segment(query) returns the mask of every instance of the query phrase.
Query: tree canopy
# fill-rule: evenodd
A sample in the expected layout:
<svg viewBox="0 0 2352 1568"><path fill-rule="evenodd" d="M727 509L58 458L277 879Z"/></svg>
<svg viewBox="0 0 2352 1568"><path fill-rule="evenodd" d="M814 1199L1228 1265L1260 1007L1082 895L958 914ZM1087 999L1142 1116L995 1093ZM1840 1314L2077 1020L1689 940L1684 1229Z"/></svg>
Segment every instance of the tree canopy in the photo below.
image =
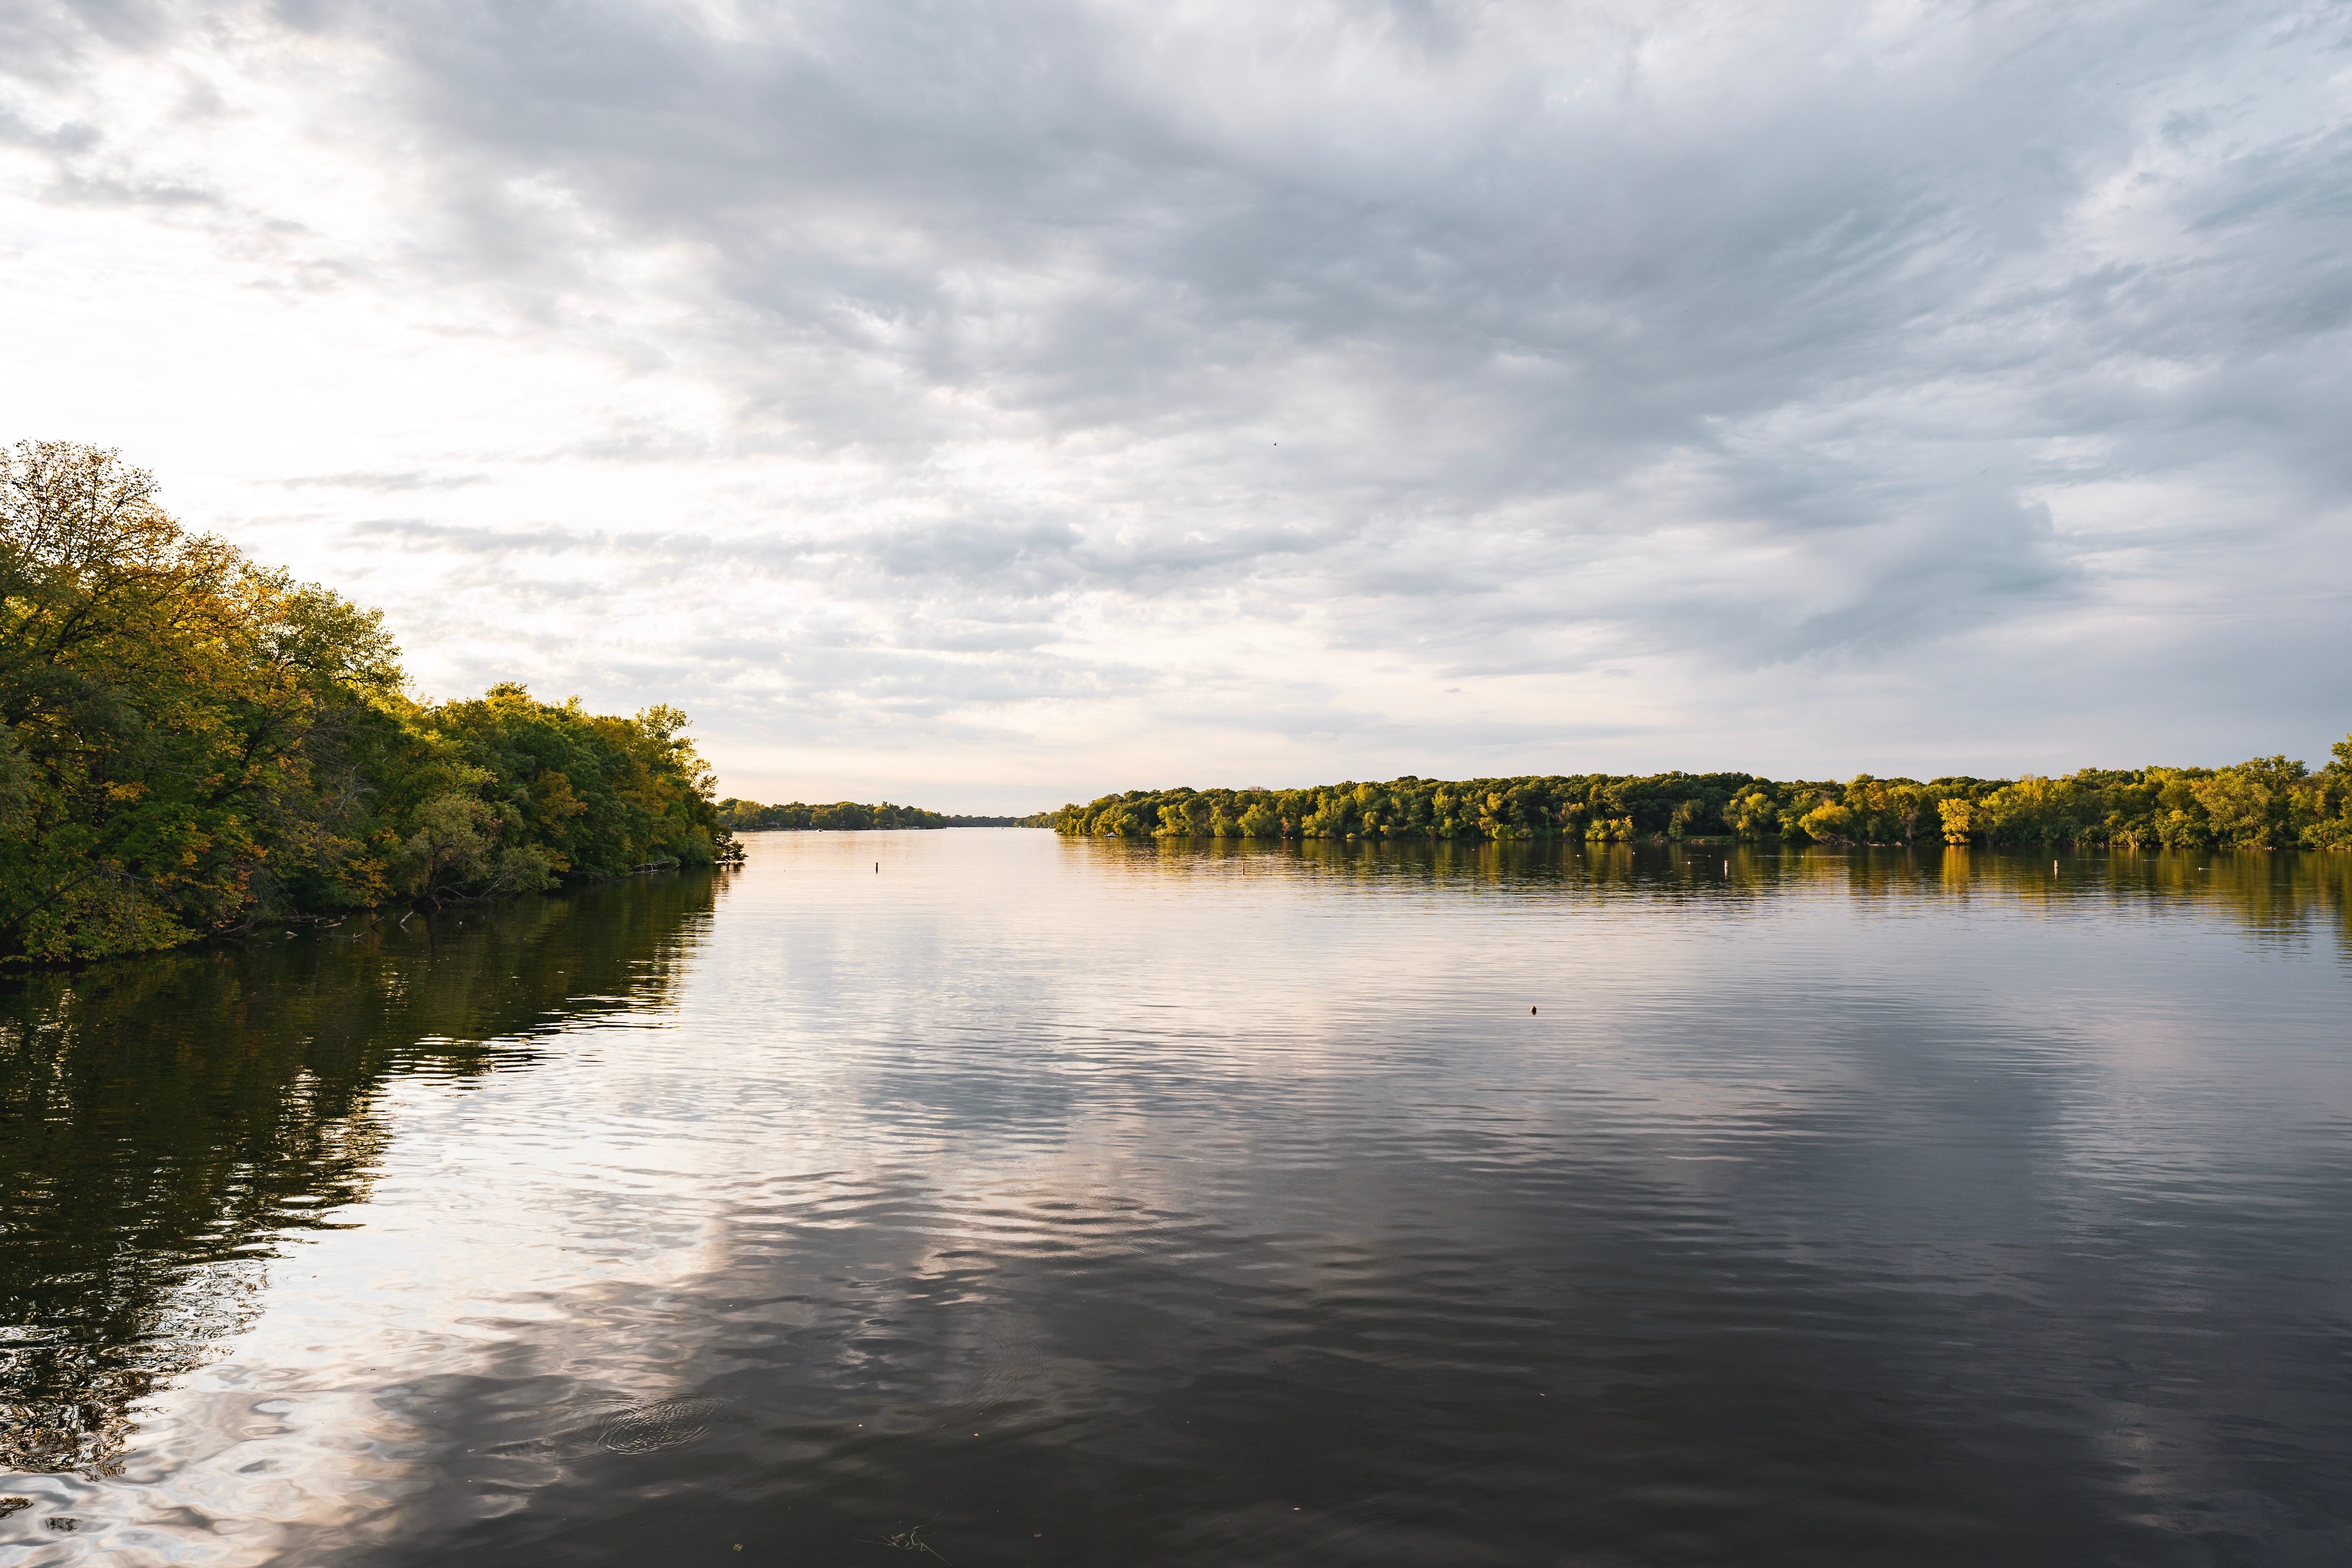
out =
<svg viewBox="0 0 2352 1568"><path fill-rule="evenodd" d="M1701 837L1841 844L2100 845L2130 847L2352 848L2352 736L2317 773L2280 754L2216 769L2159 766L1995 781L1950 775L1925 782L1864 774L1846 781L1775 781L1745 773L1548 775L1443 781L1409 776L1381 783L1345 783L1288 790L1180 788L1110 795L1053 813L1051 826L1065 835L1129 837L1521 839L1568 837L1599 842Z"/></svg>
<svg viewBox="0 0 2352 1568"><path fill-rule="evenodd" d="M719 820L731 831L842 831L991 826L1051 826L1049 814L1020 816L944 814L886 802L871 805L843 801L822 805L796 802L771 805L730 796L718 803Z"/></svg>
<svg viewBox="0 0 2352 1568"><path fill-rule="evenodd" d="M835 831L914 828L940 828L968 824L936 812L886 802L871 805L845 801L821 805L795 803L770 805L730 797L718 803L720 820L732 830Z"/></svg>
<svg viewBox="0 0 2352 1568"><path fill-rule="evenodd" d="M730 850L683 713L660 706L625 719L537 701L520 685L499 685L479 700L427 704L413 699L380 613L248 560L221 539L187 532L159 505L155 479L107 449L39 441L0 451L0 961L67 961L159 949L274 918L335 913L400 900L478 899L660 863L708 864Z"/></svg>

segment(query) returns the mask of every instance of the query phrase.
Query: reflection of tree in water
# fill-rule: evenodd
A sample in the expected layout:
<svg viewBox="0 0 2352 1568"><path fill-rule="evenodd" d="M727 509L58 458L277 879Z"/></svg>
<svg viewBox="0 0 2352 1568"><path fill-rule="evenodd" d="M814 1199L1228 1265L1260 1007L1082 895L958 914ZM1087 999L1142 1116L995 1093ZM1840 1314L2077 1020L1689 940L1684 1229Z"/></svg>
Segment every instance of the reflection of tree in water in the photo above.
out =
<svg viewBox="0 0 2352 1568"><path fill-rule="evenodd" d="M565 1020L665 1002L691 933L712 905L716 879L706 872L605 888L365 933L124 960L77 973L23 975L0 991L0 1470L114 1472L135 1430L131 1413L140 1398L201 1363L259 1313L265 1267L285 1231L339 1227L333 1212L362 1200L390 1132L375 1104L386 1079L404 1075L468 1076L535 1059L533 1038Z"/></svg>
<svg viewBox="0 0 2352 1568"><path fill-rule="evenodd" d="M1308 874L1362 882L1403 873L1433 876L1449 883L1483 882L1521 892L1580 887L1655 898L1688 895L1713 900L1830 889L1862 898L1916 897L1925 885L1958 897L1990 897L2058 906L2089 894L2158 907L2188 900L2222 911L2263 938L2284 938L2328 929L2352 952L2352 853L2243 850L2061 852L2053 877L2050 851L1965 849L1927 843L1912 849L1848 849L1716 841L1616 843L1306 839L1270 845L1259 840L1153 839L1142 853L1128 839L1107 842L1129 863L1179 874L1205 869L1276 869L1277 860Z"/></svg>

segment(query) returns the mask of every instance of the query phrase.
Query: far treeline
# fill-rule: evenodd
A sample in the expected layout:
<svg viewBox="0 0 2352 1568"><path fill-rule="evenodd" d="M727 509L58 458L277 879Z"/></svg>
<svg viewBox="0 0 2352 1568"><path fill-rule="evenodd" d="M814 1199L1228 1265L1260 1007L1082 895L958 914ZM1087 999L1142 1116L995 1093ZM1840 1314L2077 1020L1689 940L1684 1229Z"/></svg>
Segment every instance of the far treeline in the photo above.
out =
<svg viewBox="0 0 2352 1568"><path fill-rule="evenodd" d="M1063 807L1049 819L1062 835L1129 837L1558 839L1605 842L1712 837L1842 845L2103 846L2131 848L2352 848L2352 736L2318 773L2280 755L2219 768L2086 769L2061 777L1902 779L1861 775L1848 781L1774 781L1741 773L1524 776L1451 782L1412 777L1286 790L1138 790Z"/></svg>
<svg viewBox="0 0 2352 1568"><path fill-rule="evenodd" d="M732 832L770 830L818 831L998 826L1048 826L1051 819L1045 813L1027 817L949 815L885 803L871 805L845 802L814 805L797 802L772 805L730 797L718 802L719 820Z"/></svg>
<svg viewBox="0 0 2352 1568"><path fill-rule="evenodd" d="M0 962L66 962L152 950L291 919L331 920L385 906L470 900L664 866L709 864L736 854L680 711L665 706L621 718L537 700L520 684L498 684L480 699L427 703L413 699L380 613L248 560L223 540L188 533L157 504L154 479L106 450L59 442L0 448Z"/></svg>

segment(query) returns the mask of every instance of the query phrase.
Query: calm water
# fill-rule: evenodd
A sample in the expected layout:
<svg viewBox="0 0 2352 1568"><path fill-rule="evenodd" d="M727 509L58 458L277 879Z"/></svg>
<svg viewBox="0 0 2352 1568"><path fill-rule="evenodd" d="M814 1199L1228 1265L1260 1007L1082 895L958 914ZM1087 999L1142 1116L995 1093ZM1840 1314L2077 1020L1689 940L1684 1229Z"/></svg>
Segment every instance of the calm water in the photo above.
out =
<svg viewBox="0 0 2352 1568"><path fill-rule="evenodd" d="M0 1563L16 1563L988 1564L2340 1563L2352 1561L2352 857L2021 857L1118 845L967 831L754 837L744 869L22 981L0 997Z"/></svg>

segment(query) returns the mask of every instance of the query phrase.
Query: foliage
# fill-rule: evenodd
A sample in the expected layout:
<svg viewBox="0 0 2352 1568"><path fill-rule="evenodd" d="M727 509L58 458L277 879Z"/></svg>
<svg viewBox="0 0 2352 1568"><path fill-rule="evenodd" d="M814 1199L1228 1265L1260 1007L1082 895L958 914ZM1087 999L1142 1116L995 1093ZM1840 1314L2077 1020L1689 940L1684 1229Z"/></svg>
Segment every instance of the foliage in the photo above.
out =
<svg viewBox="0 0 2352 1568"><path fill-rule="evenodd" d="M559 706L537 701L520 684L503 683L478 700L450 702L425 711L423 723L441 748L452 789L478 780L472 792L504 814L508 844L544 851L551 871L597 877L618 875L660 862L708 866L732 847L711 793L715 780L683 732L689 722L677 709L656 705L632 718L590 715L574 698Z"/></svg>
<svg viewBox="0 0 2352 1568"><path fill-rule="evenodd" d="M821 830L922 829L982 826L1051 826L1047 814L1027 817L944 814L885 802L875 805L844 801L824 805L797 802L770 805L730 796L718 804L719 821L733 832L769 830L803 831Z"/></svg>
<svg viewBox="0 0 2352 1568"><path fill-rule="evenodd" d="M1742 773L1559 775L1442 781L1414 777L1295 789L1129 791L1051 813L1050 825L1065 835L1129 837L1521 839L1570 837L1599 842L1696 837L1857 844L2110 845L2127 847L2352 847L2352 738L2320 774L2280 755L2219 768L2086 769L2063 778L1990 780L1952 775L1924 782L1859 775L1849 781L1774 781Z"/></svg>
<svg viewBox="0 0 2352 1568"><path fill-rule="evenodd" d="M0 960L68 961L163 948L268 920L376 905L392 899L478 899L547 885L558 875L608 876L656 862L707 863L730 852L707 771L683 737L685 716L662 707L623 720L535 702L518 686L501 686L479 700L427 706L412 700L380 614L248 561L223 540L187 533L157 504L155 480L110 451L62 443L24 443L0 453Z"/></svg>
<svg viewBox="0 0 2352 1568"><path fill-rule="evenodd" d="M885 802L876 805L847 802L814 805L797 802L771 805L730 797L719 803L719 819L732 831L772 830L828 831L915 828L940 828L964 824L941 814Z"/></svg>
<svg viewBox="0 0 2352 1568"><path fill-rule="evenodd" d="M1738 811L1739 795L1762 782L1744 773L1668 774L1637 778L1590 775L1437 781L1410 776L1384 783L1352 783L1297 789L1131 791L1052 813L1051 823L1061 833L1110 837L1401 837L1498 839L1567 837L1610 840L1657 834L1678 837L1723 832L1726 811Z"/></svg>
<svg viewBox="0 0 2352 1568"><path fill-rule="evenodd" d="M2308 777L2301 785L2298 797L2310 820L2300 829L2299 841L2309 848L2352 849L2352 736L2332 746L2332 760L2318 774Z"/></svg>

